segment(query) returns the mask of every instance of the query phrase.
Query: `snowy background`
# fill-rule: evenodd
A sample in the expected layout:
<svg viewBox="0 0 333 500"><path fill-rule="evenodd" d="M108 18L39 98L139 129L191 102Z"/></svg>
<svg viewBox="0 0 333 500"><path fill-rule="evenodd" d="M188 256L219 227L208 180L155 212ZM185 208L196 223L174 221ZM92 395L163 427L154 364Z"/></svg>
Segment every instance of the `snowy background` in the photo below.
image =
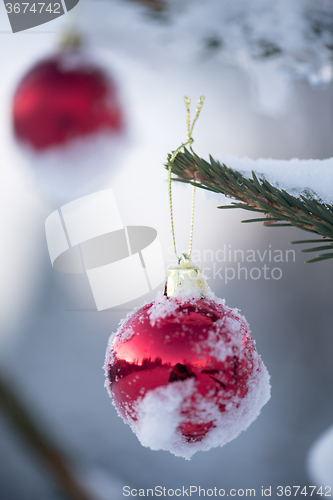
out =
<svg viewBox="0 0 333 500"><path fill-rule="evenodd" d="M295 262L279 262L283 274L280 280L233 279L226 284L218 276L209 283L218 296L226 298L228 306L240 308L250 324L258 349L271 375L272 398L248 430L223 448L197 454L189 463L164 451L153 452L143 447L117 415L105 390L102 368L108 337L133 303L118 309L95 313L92 295L85 276L57 274L51 266L45 242L44 219L62 203L38 184L38 175L22 163L16 152L10 129L10 101L19 77L39 58L53 51L62 28L68 24L69 15L35 29L13 35L3 7L0 8L0 368L36 416L66 451L98 499L122 499L122 487L152 488L159 485L169 488L193 485L209 488L256 488L313 484L307 470L307 455L314 441L333 424L332 362L333 337L331 332L332 263L303 264L303 255L296 253ZM194 1L194 16L187 16L185 6L175 15L177 3L160 29L155 16L133 3L88 1L81 7L76 21L85 33L91 55L111 70L121 90L129 131L128 142L116 163L110 164L110 168L89 192L112 186L124 224L151 226L157 229L169 264L171 242L166 176L163 164L169 151L176 148L186 137L183 95L191 96L193 102L203 93L207 97L202 113L194 131L194 149L199 154L247 156L253 158L278 158L288 160L333 157L333 97L328 31L322 37L311 40L289 38L290 33L304 33L307 27L298 10L300 2L293 2L290 17L277 14L286 2L267 2L266 16L261 17L254 10L249 18L254 33L261 29L268 34L277 19L285 19L273 35L281 40L283 51L262 60L243 47L253 47L249 41L226 33L228 40L236 40L236 47L227 46L226 57L201 51L202 45L189 35L197 33L217 38L216 27L207 21ZM224 248L260 251L292 249L288 243L305 235L294 228L275 229L259 225L241 225L246 213L216 210L217 201L197 191L194 248L204 258L204 250L215 253ZM64 498L36 456L15 433L0 410L0 498L6 500L59 500ZM173 186L177 247L187 250L190 204L190 188ZM202 259L213 275L213 266L206 251L206 260ZM203 34L197 29L198 17L202 19ZM302 56L303 74L295 62ZM222 23L217 13L206 17ZM216 8L217 2L207 3L207 10ZM88 192L76 190L72 199ZM318 2L324 8L330 8L331 2ZM257 10L260 9L260 1L253 2ZM244 2L235 2L244 11Z"/></svg>

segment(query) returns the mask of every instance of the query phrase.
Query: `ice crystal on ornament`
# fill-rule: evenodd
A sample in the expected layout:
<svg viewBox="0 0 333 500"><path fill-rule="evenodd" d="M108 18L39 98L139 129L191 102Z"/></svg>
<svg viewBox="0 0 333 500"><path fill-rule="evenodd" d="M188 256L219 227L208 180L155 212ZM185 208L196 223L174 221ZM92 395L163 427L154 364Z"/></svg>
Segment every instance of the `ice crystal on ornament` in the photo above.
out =
<svg viewBox="0 0 333 500"><path fill-rule="evenodd" d="M222 446L236 437L251 424L270 397L269 375L256 349L246 321L237 309L230 309L208 289L206 297L190 297L188 293L168 297L160 293L154 302L145 305L128 316L109 345L105 362L106 386L119 414L130 426L142 444L154 450L165 449L178 456L189 459L198 451L206 451L214 447Z"/></svg>

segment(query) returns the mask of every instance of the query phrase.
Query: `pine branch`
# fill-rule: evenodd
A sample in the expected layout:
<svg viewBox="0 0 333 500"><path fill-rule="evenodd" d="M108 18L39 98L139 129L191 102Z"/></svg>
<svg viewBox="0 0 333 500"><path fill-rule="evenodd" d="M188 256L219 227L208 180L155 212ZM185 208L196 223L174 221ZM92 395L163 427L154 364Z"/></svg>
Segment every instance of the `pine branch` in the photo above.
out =
<svg viewBox="0 0 333 500"><path fill-rule="evenodd" d="M322 236L321 240L306 240L290 243L327 243L326 247L320 246L304 250L303 252L333 250L333 206L319 201L310 196L302 196L298 198L291 195L286 190L281 190L273 186L264 178L259 178L252 171L252 178L246 178L240 173L215 160L210 155L209 162L199 157L195 153L184 148L184 152L179 152L172 164L172 172L177 176L173 180L190 184L238 200L230 205L220 206L219 209L240 208L251 211L266 214L265 218L249 219L241 222L263 222L266 227L281 227L292 226ZM333 258L333 253L321 254L307 262L316 262ZM170 154L166 167L169 168Z"/></svg>

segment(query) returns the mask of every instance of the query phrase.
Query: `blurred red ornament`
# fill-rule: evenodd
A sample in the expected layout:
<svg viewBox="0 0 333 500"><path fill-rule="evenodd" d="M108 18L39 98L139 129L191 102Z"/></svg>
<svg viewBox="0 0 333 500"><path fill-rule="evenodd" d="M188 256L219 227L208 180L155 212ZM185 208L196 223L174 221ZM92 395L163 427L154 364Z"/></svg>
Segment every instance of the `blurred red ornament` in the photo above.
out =
<svg viewBox="0 0 333 500"><path fill-rule="evenodd" d="M119 413L132 428L143 444L154 449L167 449L178 455L189 458L197 451L223 445L249 425L269 398L269 377L266 369L255 349L246 320L238 312L227 307L210 292L210 298L194 299L162 296L156 301L144 306L130 315L119 329L107 354L105 367L109 392Z"/></svg>
<svg viewBox="0 0 333 500"><path fill-rule="evenodd" d="M123 113L119 102L117 89L115 84L102 68L87 60L78 49L64 48L54 55L35 64L24 76L18 85L13 99L13 125L16 138L36 150L42 152L52 147L66 145L75 139L84 138L100 132L104 132L114 135L120 135L123 130Z"/></svg>

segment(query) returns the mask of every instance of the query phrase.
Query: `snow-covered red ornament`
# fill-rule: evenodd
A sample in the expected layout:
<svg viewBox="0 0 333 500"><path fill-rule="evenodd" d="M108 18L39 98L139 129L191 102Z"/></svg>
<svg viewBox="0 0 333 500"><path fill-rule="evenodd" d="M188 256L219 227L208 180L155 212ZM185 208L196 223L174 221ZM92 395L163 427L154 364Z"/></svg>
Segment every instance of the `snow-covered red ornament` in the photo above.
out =
<svg viewBox="0 0 333 500"><path fill-rule="evenodd" d="M130 313L122 323L115 336L111 337L105 360L106 386L120 416L128 423L143 445L155 450L163 449L190 460L195 452L223 445L233 439L255 419L270 396L269 375L255 347L247 322L237 309L230 309L208 289L200 269L184 258L179 265L168 270L165 293L157 296L156 300Z"/></svg>
<svg viewBox="0 0 333 500"><path fill-rule="evenodd" d="M73 35L55 53L33 65L21 79L13 95L12 112L13 133L21 158L36 172L37 180L47 187L47 191L57 190L61 193L68 191L69 199L81 193L82 186L93 181L103 172L110 168L121 150L127 137L123 110L116 82L106 69L95 61L81 45L80 40Z"/></svg>

